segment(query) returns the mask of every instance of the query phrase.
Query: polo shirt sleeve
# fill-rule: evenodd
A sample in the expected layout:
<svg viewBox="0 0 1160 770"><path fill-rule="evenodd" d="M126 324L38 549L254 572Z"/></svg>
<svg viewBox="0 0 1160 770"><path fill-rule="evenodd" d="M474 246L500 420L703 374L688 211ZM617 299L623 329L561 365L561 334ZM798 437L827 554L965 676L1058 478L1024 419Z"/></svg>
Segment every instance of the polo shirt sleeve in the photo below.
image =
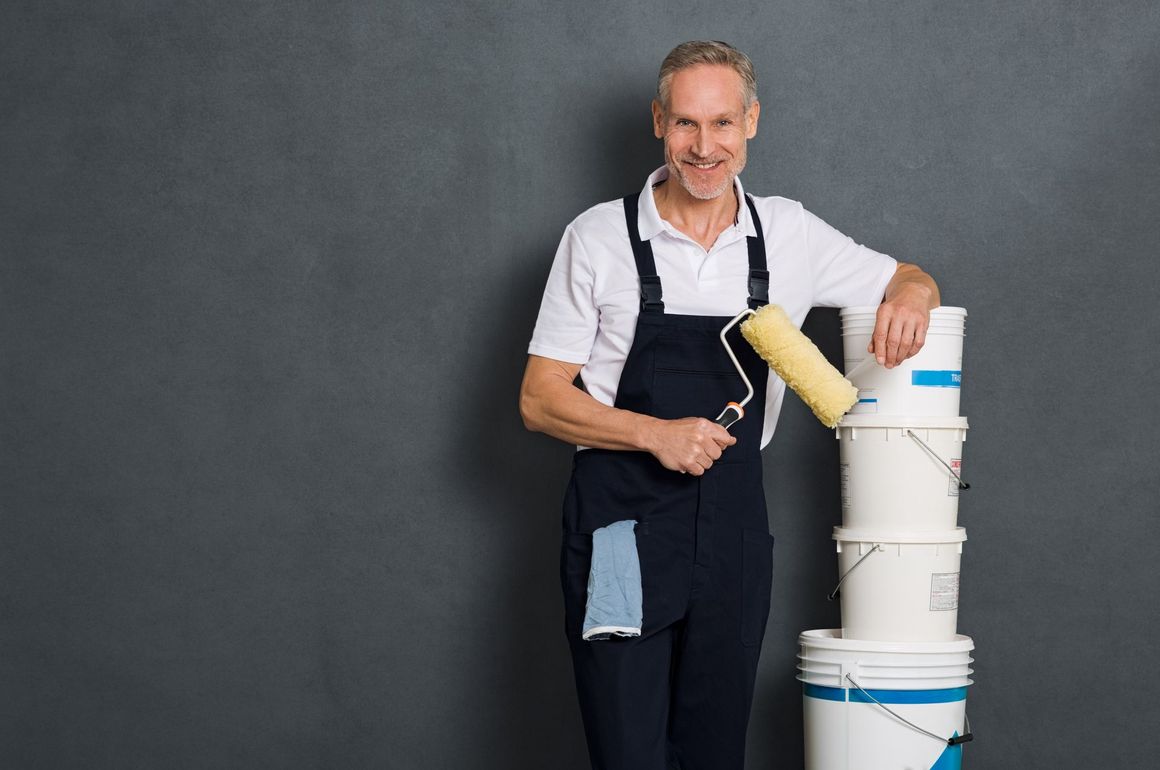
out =
<svg viewBox="0 0 1160 770"><path fill-rule="evenodd" d="M821 219L803 208L805 239L809 258L814 290L813 305L824 307L843 307L877 305L882 301L885 290L897 267L897 260L858 244L851 238L841 233Z"/></svg>
<svg viewBox="0 0 1160 770"><path fill-rule="evenodd" d="M543 296L539 314L528 350L530 354L581 365L588 362L598 328L599 310L595 302L593 270L582 242L572 225L568 226L559 245Z"/></svg>

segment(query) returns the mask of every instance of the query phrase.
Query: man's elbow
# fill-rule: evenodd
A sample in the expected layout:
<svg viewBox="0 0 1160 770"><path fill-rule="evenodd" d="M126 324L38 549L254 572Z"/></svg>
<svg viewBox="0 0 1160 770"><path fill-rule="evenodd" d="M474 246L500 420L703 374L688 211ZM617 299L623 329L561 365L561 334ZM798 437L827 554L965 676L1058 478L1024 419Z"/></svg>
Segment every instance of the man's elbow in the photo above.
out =
<svg viewBox="0 0 1160 770"><path fill-rule="evenodd" d="M535 432L542 432L542 410L538 401L525 385L521 390L519 397L519 410L525 428L530 431Z"/></svg>

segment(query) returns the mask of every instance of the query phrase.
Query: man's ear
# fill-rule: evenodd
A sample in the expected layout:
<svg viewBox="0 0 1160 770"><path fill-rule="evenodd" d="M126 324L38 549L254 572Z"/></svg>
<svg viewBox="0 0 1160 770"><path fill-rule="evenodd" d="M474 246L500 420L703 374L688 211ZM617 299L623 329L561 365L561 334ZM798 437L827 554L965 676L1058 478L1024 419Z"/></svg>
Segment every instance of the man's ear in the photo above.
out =
<svg viewBox="0 0 1160 770"><path fill-rule="evenodd" d="M654 128L654 134L656 138L661 139L665 137L665 121L664 110L658 101L654 99L651 104Z"/></svg>
<svg viewBox="0 0 1160 770"><path fill-rule="evenodd" d="M756 99L751 105L746 114L746 139L752 139L756 135L760 110L760 104Z"/></svg>

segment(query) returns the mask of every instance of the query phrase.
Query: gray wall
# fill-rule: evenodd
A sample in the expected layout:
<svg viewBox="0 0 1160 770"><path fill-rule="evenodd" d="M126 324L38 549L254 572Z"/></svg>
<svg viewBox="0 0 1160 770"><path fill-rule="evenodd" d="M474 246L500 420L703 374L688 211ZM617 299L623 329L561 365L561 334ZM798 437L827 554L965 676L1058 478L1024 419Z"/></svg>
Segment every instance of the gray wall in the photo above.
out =
<svg viewBox="0 0 1160 770"><path fill-rule="evenodd" d="M750 52L761 74L762 124L744 178L751 192L791 196L864 244L925 266L940 281L946 302L969 308L963 408L971 423L960 521L967 527L960 629L977 643L969 767L1126 768L1150 761L1157 707L1157 419L1160 145L1160 10L1150 2L781 2L571 5L341 1L152 3L39 1L0 9L0 764L6 767L585 768L585 750L564 638L557 569L560 502L570 449L522 430L515 399L541 290L563 226L586 206L637 189L661 156L649 130L648 103L658 62L681 39L721 37ZM792 396L766 458L777 584L750 732L750 768L800 768L800 691L793 677L797 633L838 624L838 609L822 600L837 570L828 531L838 521L837 443ZM805 329L836 359L840 348L835 311L815 311Z"/></svg>

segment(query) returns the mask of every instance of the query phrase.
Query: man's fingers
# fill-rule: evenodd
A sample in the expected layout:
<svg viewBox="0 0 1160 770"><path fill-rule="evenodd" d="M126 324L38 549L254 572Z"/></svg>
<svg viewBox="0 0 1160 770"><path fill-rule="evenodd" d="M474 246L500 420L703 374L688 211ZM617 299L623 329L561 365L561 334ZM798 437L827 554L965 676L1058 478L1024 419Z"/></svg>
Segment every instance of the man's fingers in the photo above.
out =
<svg viewBox="0 0 1160 770"><path fill-rule="evenodd" d="M894 363L895 366L899 365L913 354L914 348L914 341L917 328L917 324L913 319L903 322L901 326L900 341L896 356Z"/></svg>
<svg viewBox="0 0 1160 770"><path fill-rule="evenodd" d="M713 444L722 450L736 443L736 437L729 433L728 430L717 424L710 421L706 421L705 429ZM719 457L719 454L713 458Z"/></svg>
<svg viewBox="0 0 1160 770"><path fill-rule="evenodd" d="M887 343L887 330L888 326L885 324L880 324L875 330L871 340L870 352L874 355L878 363L882 365L886 363Z"/></svg>
<svg viewBox="0 0 1160 770"><path fill-rule="evenodd" d="M872 353L880 365L884 365L887 360L888 334L892 324L893 311L888 305L881 305L878 310L875 325L868 352Z"/></svg>
<svg viewBox="0 0 1160 770"><path fill-rule="evenodd" d="M899 362L898 353L903 337L904 326L896 319L891 322L890 330L887 336L886 347L886 357L885 366L890 369Z"/></svg>
<svg viewBox="0 0 1160 770"><path fill-rule="evenodd" d="M713 465L714 459L709 452L714 451L718 452L718 458L720 455L720 450L713 448L696 447L690 454L689 458L683 465L684 469L689 473L696 476L701 476Z"/></svg>
<svg viewBox="0 0 1160 770"><path fill-rule="evenodd" d="M713 464L712 460L706 455L702 454L701 456L690 461L686 467L689 474L696 476L702 476Z"/></svg>
<svg viewBox="0 0 1160 770"><path fill-rule="evenodd" d="M879 309L873 334L867 350L874 355L879 364L889 369L894 367L918 353L924 347L929 323L928 318L922 314L906 308L892 308L883 303Z"/></svg>
<svg viewBox="0 0 1160 770"><path fill-rule="evenodd" d="M728 433L726 437L713 436L713 440L717 447L723 450L728 447L733 445L737 442L737 438L731 434Z"/></svg>
<svg viewBox="0 0 1160 770"><path fill-rule="evenodd" d="M915 339L912 351L911 356L917 355L925 345L926 335L928 328L928 323L924 321L919 323L918 323L915 334Z"/></svg>

